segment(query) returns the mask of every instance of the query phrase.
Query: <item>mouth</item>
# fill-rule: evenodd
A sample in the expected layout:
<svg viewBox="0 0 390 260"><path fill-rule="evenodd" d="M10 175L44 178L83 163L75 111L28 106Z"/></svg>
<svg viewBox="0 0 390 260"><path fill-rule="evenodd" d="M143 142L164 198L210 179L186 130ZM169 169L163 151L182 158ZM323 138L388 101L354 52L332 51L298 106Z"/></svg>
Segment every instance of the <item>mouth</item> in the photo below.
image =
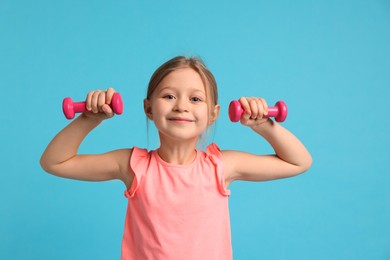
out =
<svg viewBox="0 0 390 260"><path fill-rule="evenodd" d="M189 123L194 122L196 121L191 119L179 117L171 117L173 118L168 118L168 120L173 122L180 123Z"/></svg>

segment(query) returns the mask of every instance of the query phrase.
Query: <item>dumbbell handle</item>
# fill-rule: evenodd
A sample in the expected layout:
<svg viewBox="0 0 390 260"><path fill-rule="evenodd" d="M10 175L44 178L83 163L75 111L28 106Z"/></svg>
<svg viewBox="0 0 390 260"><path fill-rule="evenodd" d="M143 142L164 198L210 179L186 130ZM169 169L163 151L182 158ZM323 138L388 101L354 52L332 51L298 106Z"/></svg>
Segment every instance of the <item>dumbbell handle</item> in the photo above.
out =
<svg viewBox="0 0 390 260"><path fill-rule="evenodd" d="M288 112L287 106L285 102L283 101L278 101L275 105L274 107L268 107L268 113L265 117L269 118L270 117L274 117L276 122L282 122L286 119ZM240 121L241 118L244 111L239 101L235 100L230 103L229 108L229 117L232 122L236 122Z"/></svg>
<svg viewBox="0 0 390 260"><path fill-rule="evenodd" d="M67 98L64 98L62 106L64 115L68 119L73 119L75 115L75 113L80 113L87 112L86 106L86 102L73 102L71 98L69 97L65 97ZM112 99L110 106L113 109L114 113L119 115L123 113L123 111L124 107L122 98L120 94L120 93L117 92L113 94Z"/></svg>

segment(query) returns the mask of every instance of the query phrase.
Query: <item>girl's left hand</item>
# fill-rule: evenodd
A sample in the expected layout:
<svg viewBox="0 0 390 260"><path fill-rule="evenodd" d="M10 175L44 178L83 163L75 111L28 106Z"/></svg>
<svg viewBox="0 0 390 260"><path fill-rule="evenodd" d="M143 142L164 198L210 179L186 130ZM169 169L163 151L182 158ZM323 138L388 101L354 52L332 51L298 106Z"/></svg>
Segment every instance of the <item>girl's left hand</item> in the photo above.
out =
<svg viewBox="0 0 390 260"><path fill-rule="evenodd" d="M240 120L241 124L251 127L256 126L258 126L268 121L268 118L264 117L268 114L268 106L265 100L266 99L254 97L245 98L247 97L240 97L239 101L241 105L244 110L244 112Z"/></svg>

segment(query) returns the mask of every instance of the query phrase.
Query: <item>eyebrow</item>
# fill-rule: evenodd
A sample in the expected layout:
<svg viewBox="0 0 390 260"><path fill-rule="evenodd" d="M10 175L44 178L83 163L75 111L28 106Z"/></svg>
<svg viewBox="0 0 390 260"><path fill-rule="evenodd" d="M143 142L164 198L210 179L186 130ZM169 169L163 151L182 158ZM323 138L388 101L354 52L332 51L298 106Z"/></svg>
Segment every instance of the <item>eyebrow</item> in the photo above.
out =
<svg viewBox="0 0 390 260"><path fill-rule="evenodd" d="M179 88L177 87L168 86L161 88L160 91L161 92L165 90L172 90L174 91L181 88L179 86ZM195 92L199 92L206 95L206 91L205 90L201 90L196 88L190 88L190 91Z"/></svg>

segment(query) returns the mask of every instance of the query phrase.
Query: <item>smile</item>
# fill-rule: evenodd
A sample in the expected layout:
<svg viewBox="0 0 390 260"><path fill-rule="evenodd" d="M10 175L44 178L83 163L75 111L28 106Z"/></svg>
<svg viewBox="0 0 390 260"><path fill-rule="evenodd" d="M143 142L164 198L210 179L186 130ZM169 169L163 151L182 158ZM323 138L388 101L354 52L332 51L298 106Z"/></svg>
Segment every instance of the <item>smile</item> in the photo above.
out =
<svg viewBox="0 0 390 260"><path fill-rule="evenodd" d="M195 122L195 120L190 119L186 118L175 117L167 119L170 121L172 121L178 123L186 123Z"/></svg>

